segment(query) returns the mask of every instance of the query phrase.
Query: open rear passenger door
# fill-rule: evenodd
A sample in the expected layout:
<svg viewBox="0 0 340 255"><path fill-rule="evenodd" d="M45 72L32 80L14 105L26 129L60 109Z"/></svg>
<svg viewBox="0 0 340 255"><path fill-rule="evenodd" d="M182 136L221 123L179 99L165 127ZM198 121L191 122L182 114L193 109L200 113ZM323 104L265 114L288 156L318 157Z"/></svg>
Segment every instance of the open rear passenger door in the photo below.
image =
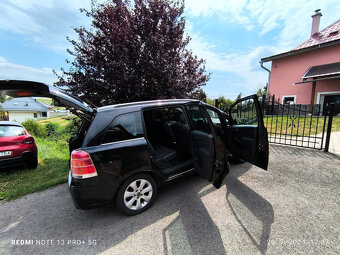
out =
<svg viewBox="0 0 340 255"><path fill-rule="evenodd" d="M231 106L229 111L230 123L228 130L228 145L229 151L232 155L255 165L267 171L269 151L267 130L264 125L262 112L260 104L256 95L252 95L241 99L237 101Z"/></svg>
<svg viewBox="0 0 340 255"><path fill-rule="evenodd" d="M190 144L194 165L198 174L212 183L216 188L220 188L224 177L228 171L225 159L225 147L223 142L217 134L210 117L203 105L199 104L187 106L192 126L192 130L190 133Z"/></svg>

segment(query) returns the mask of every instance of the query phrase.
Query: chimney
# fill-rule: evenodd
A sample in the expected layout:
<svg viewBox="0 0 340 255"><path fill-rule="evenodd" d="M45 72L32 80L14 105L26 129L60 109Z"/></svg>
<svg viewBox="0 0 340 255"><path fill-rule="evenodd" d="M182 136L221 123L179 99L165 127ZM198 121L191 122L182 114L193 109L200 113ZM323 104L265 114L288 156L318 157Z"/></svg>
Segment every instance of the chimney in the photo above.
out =
<svg viewBox="0 0 340 255"><path fill-rule="evenodd" d="M320 19L322 15L320 11L322 9L318 9L314 11L316 12L314 13L316 14L312 15L312 23L311 36L312 36L317 33L319 32Z"/></svg>

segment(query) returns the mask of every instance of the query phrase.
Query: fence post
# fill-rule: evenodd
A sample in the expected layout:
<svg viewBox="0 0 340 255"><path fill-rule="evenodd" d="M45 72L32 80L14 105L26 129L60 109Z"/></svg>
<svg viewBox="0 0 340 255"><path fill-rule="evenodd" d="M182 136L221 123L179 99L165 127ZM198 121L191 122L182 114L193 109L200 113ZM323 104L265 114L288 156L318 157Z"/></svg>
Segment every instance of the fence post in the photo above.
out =
<svg viewBox="0 0 340 255"><path fill-rule="evenodd" d="M262 109L263 117L265 112L264 106L265 108L265 100L266 96L264 95L262 95L262 103L261 101L262 105Z"/></svg>
<svg viewBox="0 0 340 255"><path fill-rule="evenodd" d="M218 99L215 99L215 107L218 108L219 108L219 103Z"/></svg>
<svg viewBox="0 0 340 255"><path fill-rule="evenodd" d="M324 151L327 152L328 152L330 140L332 124L333 117L334 105L336 104L332 103L331 102L330 107L328 122L327 133L326 138L325 147Z"/></svg>

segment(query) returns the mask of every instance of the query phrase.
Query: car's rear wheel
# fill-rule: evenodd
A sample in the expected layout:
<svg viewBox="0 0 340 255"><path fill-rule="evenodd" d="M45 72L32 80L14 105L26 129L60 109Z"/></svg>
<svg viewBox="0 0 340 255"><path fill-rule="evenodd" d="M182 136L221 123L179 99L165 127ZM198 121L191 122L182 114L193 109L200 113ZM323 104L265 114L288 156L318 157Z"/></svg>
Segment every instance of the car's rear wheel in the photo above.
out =
<svg viewBox="0 0 340 255"><path fill-rule="evenodd" d="M155 181L153 177L147 174L139 174L132 176L125 181L121 186L118 191L116 197L116 205L118 209L129 215L135 215L145 211L151 206L156 196L157 192L157 186Z"/></svg>
<svg viewBox="0 0 340 255"><path fill-rule="evenodd" d="M36 155L34 158L27 160L26 164L27 168L32 169L33 169L37 168L38 164L38 158Z"/></svg>

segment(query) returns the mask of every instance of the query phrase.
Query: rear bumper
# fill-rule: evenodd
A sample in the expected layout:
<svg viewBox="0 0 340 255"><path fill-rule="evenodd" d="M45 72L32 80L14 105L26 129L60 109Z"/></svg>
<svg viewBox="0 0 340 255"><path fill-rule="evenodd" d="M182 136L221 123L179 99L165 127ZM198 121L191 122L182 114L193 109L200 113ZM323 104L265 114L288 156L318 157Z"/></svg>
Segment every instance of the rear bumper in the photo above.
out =
<svg viewBox="0 0 340 255"><path fill-rule="evenodd" d="M27 160L29 160L33 159L37 156L35 153L31 152L23 152L19 157L15 157L3 159L0 159L0 168L7 168L11 167L25 164Z"/></svg>
<svg viewBox="0 0 340 255"><path fill-rule="evenodd" d="M112 201L108 200L104 200L98 196L97 192L94 192L95 189L92 187L80 187L70 186L69 189L73 202L74 206L78 209L90 209L100 207L108 204Z"/></svg>
<svg viewBox="0 0 340 255"><path fill-rule="evenodd" d="M93 185L88 185L88 180L78 180L75 185L72 181L72 177L69 173L69 191L71 195L73 202L74 206L78 209L90 209L100 207L112 203L114 199L114 193L112 189L103 183L101 184L95 180ZM81 182L84 181L84 183Z"/></svg>

